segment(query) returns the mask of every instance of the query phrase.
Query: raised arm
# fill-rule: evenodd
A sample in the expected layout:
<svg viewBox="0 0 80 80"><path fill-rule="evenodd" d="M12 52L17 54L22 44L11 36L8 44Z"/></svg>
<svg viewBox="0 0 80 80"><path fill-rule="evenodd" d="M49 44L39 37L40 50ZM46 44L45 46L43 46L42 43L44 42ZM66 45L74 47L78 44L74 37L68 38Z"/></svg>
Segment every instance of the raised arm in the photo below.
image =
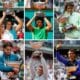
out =
<svg viewBox="0 0 80 80"><path fill-rule="evenodd" d="M16 20L18 23L18 24L15 30L18 31L23 27L23 23L21 19L17 16L16 16L14 12L12 15Z"/></svg>
<svg viewBox="0 0 80 80"><path fill-rule="evenodd" d="M30 67L30 72L31 80L33 80L35 76L35 69L32 67L34 67L33 63L33 59L30 59L29 65Z"/></svg>
<svg viewBox="0 0 80 80"><path fill-rule="evenodd" d="M48 71L47 64L44 58L43 57L42 53L41 56L41 63L42 63L44 76L46 80L48 79Z"/></svg>
<svg viewBox="0 0 80 80"><path fill-rule="evenodd" d="M1 26L6 16L6 12L3 12L3 15L1 19L0 17L0 26Z"/></svg>
<svg viewBox="0 0 80 80"><path fill-rule="evenodd" d="M62 63L66 65L68 61L69 60L65 59L66 58L62 56L59 51L56 51L56 56L57 60L58 60Z"/></svg>
<svg viewBox="0 0 80 80"><path fill-rule="evenodd" d="M46 30L49 31L50 31L50 30L52 26L49 20L45 17L44 16L44 21L45 21L47 25Z"/></svg>
<svg viewBox="0 0 80 80"><path fill-rule="evenodd" d="M33 26L31 24L34 20L36 16L36 14L34 12L34 16L28 21L26 25L29 30L32 31L34 30Z"/></svg>
<svg viewBox="0 0 80 80"><path fill-rule="evenodd" d="M60 54L59 50L62 46L62 43L60 43L56 45L56 54L55 52L56 56L57 60L58 60L64 64L66 65L68 61L67 59Z"/></svg>

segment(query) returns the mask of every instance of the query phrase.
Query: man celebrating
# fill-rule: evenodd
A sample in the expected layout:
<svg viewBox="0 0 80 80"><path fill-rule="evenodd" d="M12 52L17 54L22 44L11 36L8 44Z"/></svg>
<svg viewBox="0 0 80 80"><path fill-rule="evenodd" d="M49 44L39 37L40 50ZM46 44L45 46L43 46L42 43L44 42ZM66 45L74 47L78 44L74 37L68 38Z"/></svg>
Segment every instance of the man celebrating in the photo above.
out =
<svg viewBox="0 0 80 80"><path fill-rule="evenodd" d="M6 43L4 43L3 46L3 52L4 53L0 54L0 71L3 72L8 73L9 78L10 77L13 76L13 75L18 73L19 72L19 68L15 68L7 65L6 62L9 61L18 61L19 60L17 55L13 53L12 52L12 46L13 48L12 43L8 42ZM3 76L3 75L2 74L2 76Z"/></svg>
<svg viewBox="0 0 80 80"><path fill-rule="evenodd" d="M29 65L30 63L30 70L31 76L31 80L47 80L48 78L48 71L47 64L45 60L41 51L34 51L31 57L30 61ZM37 74L36 75L36 73L37 73Z"/></svg>
<svg viewBox="0 0 80 80"><path fill-rule="evenodd" d="M65 7L64 12L61 17L58 18L59 26L59 30L60 32L65 34L65 39L79 39L80 37L80 13L74 11L74 4L71 2L67 3L66 3Z"/></svg>
<svg viewBox="0 0 80 80"><path fill-rule="evenodd" d="M62 45L61 41L58 45L57 43L56 50L56 56L57 60L58 60L66 66L66 70L67 74L68 78L67 76L68 80L80 80L80 61L76 60L76 53L74 49L70 49L68 52L68 59L67 59L60 54L59 49L59 47L60 49Z"/></svg>
<svg viewBox="0 0 80 80"><path fill-rule="evenodd" d="M19 17L16 16L15 13L10 13L12 14L8 14L10 15L14 18L15 18L18 23L18 24L15 29L12 27L12 21L8 20L7 22L6 20L5 29L2 35L2 39L8 39L6 40L12 39L10 40L15 39L17 39L17 32L21 29L23 24L21 20L20 21ZM0 25L1 27L6 16L6 12L3 12L3 15L1 19L0 20Z"/></svg>
<svg viewBox="0 0 80 80"><path fill-rule="evenodd" d="M50 30L51 28L51 24L47 18L45 17L44 16L42 21L42 18L40 16L36 21L36 26L32 26L31 24L33 21L33 19L34 21L37 15L35 13L31 20L28 21L26 25L28 29L32 32L32 35L33 39L47 39L47 34ZM47 25L48 26L43 26L44 22L43 24L43 19L45 21Z"/></svg>

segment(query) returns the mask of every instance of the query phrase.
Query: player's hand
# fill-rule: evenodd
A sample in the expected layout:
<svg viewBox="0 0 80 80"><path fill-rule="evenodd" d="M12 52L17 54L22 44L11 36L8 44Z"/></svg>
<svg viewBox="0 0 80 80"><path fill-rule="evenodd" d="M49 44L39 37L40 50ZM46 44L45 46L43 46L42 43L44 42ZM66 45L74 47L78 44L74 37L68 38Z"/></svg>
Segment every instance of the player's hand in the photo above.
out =
<svg viewBox="0 0 80 80"><path fill-rule="evenodd" d="M16 16L15 12L12 12L11 14L14 18Z"/></svg>
<svg viewBox="0 0 80 80"><path fill-rule="evenodd" d="M77 27L75 26L73 26L72 29L77 29Z"/></svg>
<svg viewBox="0 0 80 80"><path fill-rule="evenodd" d="M3 12L3 16L6 16L6 12L4 10Z"/></svg>
<svg viewBox="0 0 80 80"><path fill-rule="evenodd" d="M56 46L56 50L61 48L62 46L62 42L58 42L58 44Z"/></svg>
<svg viewBox="0 0 80 80"><path fill-rule="evenodd" d="M67 76L70 77L71 75L71 73L67 73Z"/></svg>
<svg viewBox="0 0 80 80"><path fill-rule="evenodd" d="M67 29L65 28L62 29L63 32L67 32Z"/></svg>
<svg viewBox="0 0 80 80"><path fill-rule="evenodd" d="M7 74L9 78L13 77L14 76L14 72L8 72L8 74Z"/></svg>
<svg viewBox="0 0 80 80"><path fill-rule="evenodd" d="M19 69L17 68L13 68L13 71L16 75L19 71Z"/></svg>
<svg viewBox="0 0 80 80"><path fill-rule="evenodd" d="M58 18L58 22L61 23L66 23L67 22L67 18Z"/></svg>

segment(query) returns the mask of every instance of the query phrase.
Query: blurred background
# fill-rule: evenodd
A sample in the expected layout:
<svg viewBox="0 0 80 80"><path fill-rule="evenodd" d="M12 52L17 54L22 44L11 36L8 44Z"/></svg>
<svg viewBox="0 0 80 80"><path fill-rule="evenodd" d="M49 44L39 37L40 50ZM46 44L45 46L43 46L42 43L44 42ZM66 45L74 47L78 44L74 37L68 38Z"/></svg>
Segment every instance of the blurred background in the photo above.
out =
<svg viewBox="0 0 80 80"><path fill-rule="evenodd" d="M51 23L52 24L52 28L51 29L48 33L48 35L47 39L53 39L53 11L51 10L41 10L43 11L45 15ZM26 8L25 13L25 24L35 15L33 14L39 10L30 10L32 9L28 10L30 9L27 10ZM25 39L32 39L32 32L30 30L29 31L25 25ZM32 23L32 25L36 25L34 20ZM45 22L44 21L44 26L46 26Z"/></svg>
<svg viewBox="0 0 80 80"><path fill-rule="evenodd" d="M22 28L18 31L17 30L16 36L17 34L17 39L23 39L24 37L24 13L23 9L18 8L20 9L18 9L16 8L11 10L16 13L14 14L17 16L22 20L23 24ZM15 29L18 24L18 22L10 15L6 15L6 16L2 25L2 29L4 33L6 21L9 21L7 20L12 21L12 26L14 29L15 31ZM3 10L1 8L0 10L0 17L1 19L3 15L1 14L3 14ZM19 35L22 35L22 38L19 37Z"/></svg>
<svg viewBox="0 0 80 80"><path fill-rule="evenodd" d="M23 24L24 24L24 0L0 0L0 19L3 15L2 14L4 10L6 12L6 16L4 21L2 25L3 25L3 31L2 29L3 33L5 29L5 25L4 25L8 19L9 20L12 21L13 25L12 27L15 28L18 24L16 20L11 16L11 15L14 11L16 16L17 16L22 20ZM22 35L22 40L24 37L24 27L21 27L23 28L19 30L16 35L17 35L17 39L20 39L20 35ZM13 32L12 31L12 33L13 33ZM24 25L23 25L23 26L24 26Z"/></svg>

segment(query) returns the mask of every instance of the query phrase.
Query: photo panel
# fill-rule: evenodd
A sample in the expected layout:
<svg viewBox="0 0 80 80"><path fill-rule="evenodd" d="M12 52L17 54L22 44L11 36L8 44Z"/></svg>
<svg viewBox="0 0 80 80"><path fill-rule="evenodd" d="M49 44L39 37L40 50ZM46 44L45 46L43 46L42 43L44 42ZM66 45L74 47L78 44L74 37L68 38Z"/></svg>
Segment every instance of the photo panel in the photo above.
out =
<svg viewBox="0 0 80 80"><path fill-rule="evenodd" d="M29 21L34 18L34 14L39 11L35 10L25 10L25 26L26 24L25 29L25 39L31 39L35 40L40 39L53 39L53 26L52 28L53 20L53 15L52 10L47 11L49 10L47 10L43 11L46 17L45 19L49 21L49 28L47 28L48 25L47 24L43 17L39 17L44 15L40 13L40 16L37 16L33 21L31 24L31 26L28 25ZM40 22L41 22L40 26L42 27L40 28L38 27L39 23ZM38 12L37 15L39 15ZM38 24L38 25L37 26L37 24Z"/></svg>
<svg viewBox="0 0 80 80"><path fill-rule="evenodd" d="M24 1L22 0L2 0L0 3L0 15L1 13L0 18L0 39L5 40L22 39L24 39L24 24L23 26L24 22Z"/></svg>
<svg viewBox="0 0 80 80"><path fill-rule="evenodd" d="M25 39L30 39L37 40L41 39L39 40L49 39L53 39L53 9L52 4L53 6L53 1L51 0L25 0L26 4L25 5Z"/></svg>
<svg viewBox="0 0 80 80"><path fill-rule="evenodd" d="M61 79L66 80L79 80L80 78L79 74L80 70L80 62L79 64L80 60L80 40L55 40L54 43L55 43L54 46L54 80L56 79L56 80L60 79L58 80L63 80Z"/></svg>
<svg viewBox="0 0 80 80"><path fill-rule="evenodd" d="M25 80L39 80L37 79L44 80L52 80L53 78L53 42L49 40L50 41L25 41Z"/></svg>
<svg viewBox="0 0 80 80"><path fill-rule="evenodd" d="M24 54L24 41L22 40L8 40L10 41L6 40L2 40L1 42L0 40L0 80L24 80L24 56L25 58ZM23 47L19 46L22 45Z"/></svg>
<svg viewBox="0 0 80 80"><path fill-rule="evenodd" d="M70 39L68 40L73 39L80 39L79 35L80 36L79 32L80 34L80 7L79 3L80 5L80 0L61 0L63 1L54 0L54 13L55 11L54 16L54 24L55 22L54 27L54 35L55 33L54 38L57 39Z"/></svg>

